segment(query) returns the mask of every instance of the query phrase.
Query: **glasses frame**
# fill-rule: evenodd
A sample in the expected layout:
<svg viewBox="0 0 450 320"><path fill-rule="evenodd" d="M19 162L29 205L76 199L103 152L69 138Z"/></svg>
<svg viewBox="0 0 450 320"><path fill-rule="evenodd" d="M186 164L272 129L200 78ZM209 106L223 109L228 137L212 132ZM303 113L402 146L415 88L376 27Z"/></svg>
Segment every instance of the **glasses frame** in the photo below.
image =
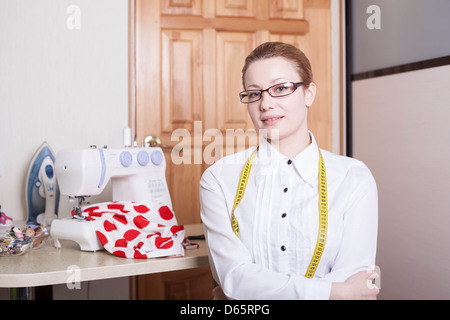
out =
<svg viewBox="0 0 450 320"><path fill-rule="evenodd" d="M305 85L305 82L283 82L274 85L266 89L262 90L245 90L239 93L239 95L241 103L246 104L250 104L261 100L262 98L262 93L264 92L268 92L269 96L277 98L278 97L282 97L287 96L294 93L300 86ZM294 88L292 92L286 94L278 95L272 95L270 91L273 88L284 84L292 84ZM259 92L260 94L259 99L253 101L245 102L243 100L243 95L248 92Z"/></svg>

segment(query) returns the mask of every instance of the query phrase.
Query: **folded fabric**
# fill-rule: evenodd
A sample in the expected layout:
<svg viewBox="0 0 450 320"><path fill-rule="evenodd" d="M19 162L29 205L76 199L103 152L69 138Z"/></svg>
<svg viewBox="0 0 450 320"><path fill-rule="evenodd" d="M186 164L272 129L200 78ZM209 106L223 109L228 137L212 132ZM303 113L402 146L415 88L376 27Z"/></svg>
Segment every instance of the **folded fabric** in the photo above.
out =
<svg viewBox="0 0 450 320"><path fill-rule="evenodd" d="M12 224L13 219L5 214L4 212L0 212L0 225L4 225L7 226L13 225Z"/></svg>
<svg viewBox="0 0 450 320"><path fill-rule="evenodd" d="M183 225L178 225L174 214L168 206L161 206L148 203L140 203L119 201L96 204L83 209L82 214L86 220L92 221L95 230L100 241L106 250L114 255L121 257L143 259L168 256L184 256L184 249L182 244L185 234Z"/></svg>

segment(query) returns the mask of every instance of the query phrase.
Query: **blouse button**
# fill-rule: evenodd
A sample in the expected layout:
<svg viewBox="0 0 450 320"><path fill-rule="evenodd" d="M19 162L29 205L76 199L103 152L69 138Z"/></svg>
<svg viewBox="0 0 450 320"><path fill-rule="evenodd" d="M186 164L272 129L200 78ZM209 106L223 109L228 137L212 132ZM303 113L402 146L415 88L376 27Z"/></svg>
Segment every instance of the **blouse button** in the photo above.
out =
<svg viewBox="0 0 450 320"><path fill-rule="evenodd" d="M285 192L283 193L287 193L288 189L287 187L286 188L285 187L283 191Z"/></svg>
<svg viewBox="0 0 450 320"><path fill-rule="evenodd" d="M284 251L282 252L286 251L286 247L284 245L282 246L281 247L281 251Z"/></svg>
<svg viewBox="0 0 450 320"><path fill-rule="evenodd" d="M285 213L284 212L281 216L282 218L286 218L287 214Z"/></svg>
<svg viewBox="0 0 450 320"><path fill-rule="evenodd" d="M288 165L291 165L292 164L292 160L289 159L287 162Z"/></svg>

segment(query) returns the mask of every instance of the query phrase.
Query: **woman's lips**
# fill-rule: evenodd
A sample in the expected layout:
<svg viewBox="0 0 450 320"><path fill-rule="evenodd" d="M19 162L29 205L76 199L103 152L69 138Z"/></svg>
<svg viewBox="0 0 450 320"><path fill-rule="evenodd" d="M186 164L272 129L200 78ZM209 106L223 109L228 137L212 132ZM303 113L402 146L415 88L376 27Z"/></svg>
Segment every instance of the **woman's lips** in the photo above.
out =
<svg viewBox="0 0 450 320"><path fill-rule="evenodd" d="M269 126L277 124L280 120L284 118L284 116L278 116L274 115L276 116L267 116L263 118L262 117L262 121L265 125L269 125Z"/></svg>

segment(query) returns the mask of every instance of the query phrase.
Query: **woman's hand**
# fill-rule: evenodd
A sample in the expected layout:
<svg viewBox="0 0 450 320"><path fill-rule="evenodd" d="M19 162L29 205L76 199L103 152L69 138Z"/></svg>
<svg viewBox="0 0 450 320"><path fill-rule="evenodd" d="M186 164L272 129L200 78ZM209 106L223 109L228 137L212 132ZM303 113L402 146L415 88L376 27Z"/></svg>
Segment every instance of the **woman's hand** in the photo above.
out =
<svg viewBox="0 0 450 320"><path fill-rule="evenodd" d="M348 278L345 282L341 283L333 283L332 285L330 297L331 300L376 300L378 293L379 295L380 289L372 282L380 276L374 271L361 271Z"/></svg>

